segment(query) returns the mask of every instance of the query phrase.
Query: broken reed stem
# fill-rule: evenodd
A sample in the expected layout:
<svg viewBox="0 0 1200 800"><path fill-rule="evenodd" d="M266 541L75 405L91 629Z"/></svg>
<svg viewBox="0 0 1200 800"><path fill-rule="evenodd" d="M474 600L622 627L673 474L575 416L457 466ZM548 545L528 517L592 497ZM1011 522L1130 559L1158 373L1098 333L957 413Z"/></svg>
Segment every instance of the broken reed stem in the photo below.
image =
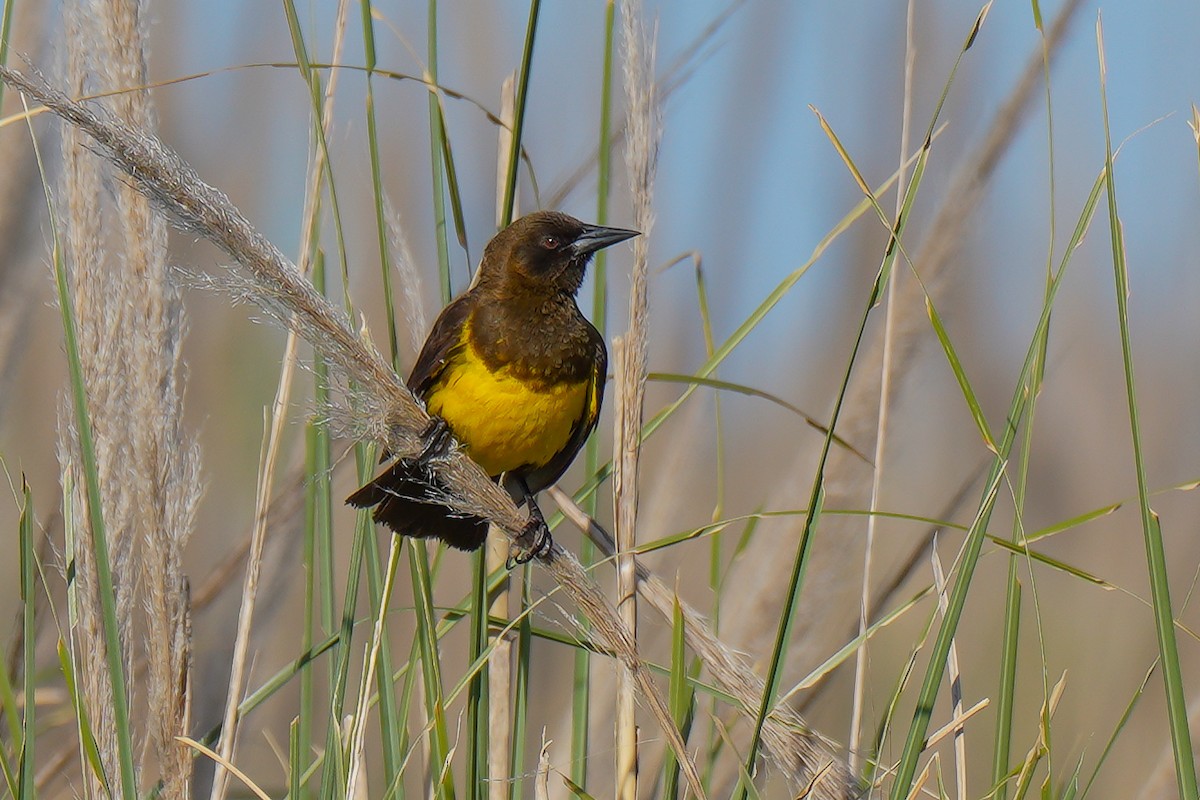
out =
<svg viewBox="0 0 1200 800"><path fill-rule="evenodd" d="M355 383L358 418L345 420L353 430L381 441L391 452L401 456L415 454L429 417L375 347L354 335L347 321L267 238L257 231L223 193L202 181L193 169L161 141L116 120L101 108L71 100L39 79L0 66L0 80L40 102L67 123L86 132L133 181L135 186L184 227L212 241L246 269L254 280L254 300L280 320L291 325L329 360L330 364ZM639 690L683 767L690 789L697 798L705 798L699 775L635 645L612 606L573 556L557 545L539 561L590 620L604 643L634 674ZM484 516L515 540L522 534L526 518L509 496L458 448L432 466L439 479L449 490L445 503L465 515Z"/></svg>

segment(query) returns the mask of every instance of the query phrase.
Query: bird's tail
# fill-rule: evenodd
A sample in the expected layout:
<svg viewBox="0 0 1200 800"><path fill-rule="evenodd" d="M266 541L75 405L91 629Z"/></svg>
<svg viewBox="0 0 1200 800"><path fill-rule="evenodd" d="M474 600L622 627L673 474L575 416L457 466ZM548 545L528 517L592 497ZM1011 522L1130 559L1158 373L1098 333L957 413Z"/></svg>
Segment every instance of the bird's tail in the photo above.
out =
<svg viewBox="0 0 1200 800"><path fill-rule="evenodd" d="M345 502L357 508L374 507L373 519L397 533L418 538L437 538L458 549L469 551L477 550L486 540L487 522L483 517L461 515L435 499L445 491L427 469L414 459L400 459L387 470L352 494Z"/></svg>

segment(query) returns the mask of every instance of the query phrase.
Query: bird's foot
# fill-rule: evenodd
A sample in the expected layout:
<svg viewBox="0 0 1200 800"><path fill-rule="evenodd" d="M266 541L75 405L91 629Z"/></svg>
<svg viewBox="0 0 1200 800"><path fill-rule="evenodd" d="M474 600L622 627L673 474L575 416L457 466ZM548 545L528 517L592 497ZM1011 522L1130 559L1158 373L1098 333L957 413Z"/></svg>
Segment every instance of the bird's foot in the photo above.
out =
<svg viewBox="0 0 1200 800"><path fill-rule="evenodd" d="M445 457L451 450L453 442L453 435L446 421L440 416L432 415L428 424L419 437L422 444L422 449L415 459L416 463L426 467L432 462Z"/></svg>
<svg viewBox="0 0 1200 800"><path fill-rule="evenodd" d="M513 546L514 551L507 559L506 568L511 570L517 566L525 564L534 559L547 554L553 547L553 539L543 516L536 502L530 497L527 504L529 511L529 517L521 533L516 539Z"/></svg>

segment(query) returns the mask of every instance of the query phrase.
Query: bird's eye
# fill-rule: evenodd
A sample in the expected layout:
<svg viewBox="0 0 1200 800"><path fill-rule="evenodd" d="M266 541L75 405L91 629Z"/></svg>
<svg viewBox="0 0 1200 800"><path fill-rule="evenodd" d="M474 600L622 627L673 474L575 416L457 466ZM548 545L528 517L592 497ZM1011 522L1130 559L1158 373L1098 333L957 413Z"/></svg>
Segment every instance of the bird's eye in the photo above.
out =
<svg viewBox="0 0 1200 800"><path fill-rule="evenodd" d="M558 248L560 244L560 240L554 236L546 235L540 241L541 246L549 250L554 250Z"/></svg>

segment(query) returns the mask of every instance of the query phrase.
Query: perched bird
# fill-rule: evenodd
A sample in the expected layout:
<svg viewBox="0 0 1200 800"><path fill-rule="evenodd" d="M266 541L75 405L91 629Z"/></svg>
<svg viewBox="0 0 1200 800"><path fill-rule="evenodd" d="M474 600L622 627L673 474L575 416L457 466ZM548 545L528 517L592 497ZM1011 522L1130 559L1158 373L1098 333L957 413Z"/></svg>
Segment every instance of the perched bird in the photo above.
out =
<svg viewBox="0 0 1200 800"><path fill-rule="evenodd" d="M429 459L446 447L448 429L471 457L519 503L529 504L530 524L538 527L535 545L524 561L550 547L549 533L533 496L558 480L580 450L599 418L607 366L607 353L602 336L580 311L575 299L591 257L596 251L638 235L637 231L589 225L560 212L539 211L518 219L488 242L474 285L441 311L413 367L407 386L424 402L435 423L424 435L426 445L420 457L398 459L384 472L350 496L346 503L359 508L375 507L373 518L398 533L419 538L438 538L461 550L476 550L486 541L487 521L481 517L463 516L436 501L445 494L429 468Z"/></svg>

